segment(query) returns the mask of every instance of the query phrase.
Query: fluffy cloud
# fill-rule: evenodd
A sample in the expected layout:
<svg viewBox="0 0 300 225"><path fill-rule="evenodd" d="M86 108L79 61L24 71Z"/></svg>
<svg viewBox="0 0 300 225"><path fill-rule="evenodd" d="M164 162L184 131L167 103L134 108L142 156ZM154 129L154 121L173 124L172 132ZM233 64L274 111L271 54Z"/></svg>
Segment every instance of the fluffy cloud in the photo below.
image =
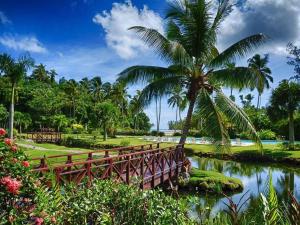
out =
<svg viewBox="0 0 300 225"><path fill-rule="evenodd" d="M139 25L156 29L160 32L163 32L163 25L162 18L157 14L145 6L140 10L136 7L132 5L131 1L124 3L114 3L112 8L110 12L104 11L101 13L96 14L93 19L93 22L102 26L106 34L105 37L107 45L116 51L119 56L124 59L128 59L136 57L140 52L144 52L147 48L145 45L137 36L133 31L128 30L130 27Z"/></svg>
<svg viewBox="0 0 300 225"><path fill-rule="evenodd" d="M10 24L11 22L8 18L4 13L5 12L0 11L0 23L3 24Z"/></svg>
<svg viewBox="0 0 300 225"><path fill-rule="evenodd" d="M233 11L225 20L220 30L221 33L219 43L220 47L223 48L236 41L250 35L258 33L264 33L270 37L269 43L264 50L274 54L281 55L286 54L285 49L288 42L300 42L300 16L299 12L300 8L299 0L248 0L241 4L235 5Z"/></svg>
<svg viewBox="0 0 300 225"><path fill-rule="evenodd" d="M34 53L43 53L47 52L47 50L35 37L31 36L22 36L22 37L11 35L2 35L4 36L0 36L0 43L5 46L12 49L20 51L26 51Z"/></svg>

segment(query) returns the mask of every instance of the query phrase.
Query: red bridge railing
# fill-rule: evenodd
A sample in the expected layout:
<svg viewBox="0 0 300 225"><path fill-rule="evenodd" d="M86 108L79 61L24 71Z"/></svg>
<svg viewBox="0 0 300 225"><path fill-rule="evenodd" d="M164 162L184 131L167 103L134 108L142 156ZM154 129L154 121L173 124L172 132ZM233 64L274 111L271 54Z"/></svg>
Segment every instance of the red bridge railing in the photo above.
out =
<svg viewBox="0 0 300 225"><path fill-rule="evenodd" d="M176 146L138 151L131 153L121 154L98 159L94 159L78 162L74 162L58 165L52 168L55 175L57 183L62 184L73 183L79 185L84 183L85 180L89 186L93 179L112 179L118 182L129 184L135 179L136 179L142 189L148 189L153 188L169 179L177 176L182 170L183 165L186 159L182 145L176 145ZM48 167L35 168L34 171L42 174L49 171Z"/></svg>
<svg viewBox="0 0 300 225"><path fill-rule="evenodd" d="M51 167L51 162L49 161L54 161L60 163L70 163L78 161L86 160L90 160L100 158L106 158L112 155L122 155L128 153L133 153L137 151L141 151L153 149L157 149L160 147L160 143L155 143L153 144L140 145L132 146L122 147L110 149L104 149L79 153L65 154L33 158L31 160L33 163L35 169L42 168L46 168Z"/></svg>

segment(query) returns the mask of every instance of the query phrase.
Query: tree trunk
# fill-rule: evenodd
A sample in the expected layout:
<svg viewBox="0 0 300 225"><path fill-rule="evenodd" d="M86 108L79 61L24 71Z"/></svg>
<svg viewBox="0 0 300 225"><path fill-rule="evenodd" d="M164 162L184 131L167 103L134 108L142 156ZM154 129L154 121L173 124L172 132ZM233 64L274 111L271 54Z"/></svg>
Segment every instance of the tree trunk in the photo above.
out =
<svg viewBox="0 0 300 225"><path fill-rule="evenodd" d="M192 115L194 108L196 100L196 94L192 94L194 95L190 98L190 102L186 118L185 123L183 127L182 134L179 144L184 144L186 140L189 130L191 122L192 116Z"/></svg>
<svg viewBox="0 0 300 225"><path fill-rule="evenodd" d="M257 109L259 109L260 105L261 98L261 94L259 93L258 92L257 105Z"/></svg>
<svg viewBox="0 0 300 225"><path fill-rule="evenodd" d="M104 125L103 128L104 132L103 136L103 140L106 141L107 139L107 132L106 125Z"/></svg>
<svg viewBox="0 0 300 225"><path fill-rule="evenodd" d="M14 98L15 86L13 83L11 91L11 102L10 106L9 121L9 138L12 139L13 139L13 135L14 119Z"/></svg>
<svg viewBox="0 0 300 225"><path fill-rule="evenodd" d="M294 113L295 112L291 111L289 113L289 149L293 150L294 148L295 139L294 128Z"/></svg>

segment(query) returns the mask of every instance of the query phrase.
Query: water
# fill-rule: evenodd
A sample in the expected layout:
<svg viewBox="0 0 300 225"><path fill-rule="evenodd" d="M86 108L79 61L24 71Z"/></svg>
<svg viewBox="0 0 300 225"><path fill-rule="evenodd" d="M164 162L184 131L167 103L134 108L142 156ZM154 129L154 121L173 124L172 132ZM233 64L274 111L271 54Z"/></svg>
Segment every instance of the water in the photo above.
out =
<svg viewBox="0 0 300 225"><path fill-rule="evenodd" d="M157 142L165 142L178 143L180 139L180 137L166 136L162 137L150 136L146 136L145 135L144 140ZM211 144L211 142L208 138L202 137L204 138L198 138L188 137L186 141L187 144ZM233 146L248 146L256 144L251 140L242 140L233 139L232 138L231 143ZM262 144L270 144L274 145L278 144L283 143L283 141L271 140L261 140Z"/></svg>
<svg viewBox="0 0 300 225"><path fill-rule="evenodd" d="M288 199L288 190L292 190L297 200L300 200L300 168L284 167L273 164L272 165L243 163L206 158L192 157L190 160L193 167L203 170L212 170L220 172L227 176L237 178L241 180L244 186L244 190L240 193L231 195L233 200L236 204L244 194L249 191L245 196L251 198L242 210L246 210L250 204L255 207L255 204L258 204L258 200L261 192L267 191L266 185L269 173L271 174L273 181L273 185L277 191L278 199L282 201ZM227 203L227 199L222 196L210 195L200 194L200 201L203 206L210 208L211 215L215 215L218 212L226 208L223 201Z"/></svg>

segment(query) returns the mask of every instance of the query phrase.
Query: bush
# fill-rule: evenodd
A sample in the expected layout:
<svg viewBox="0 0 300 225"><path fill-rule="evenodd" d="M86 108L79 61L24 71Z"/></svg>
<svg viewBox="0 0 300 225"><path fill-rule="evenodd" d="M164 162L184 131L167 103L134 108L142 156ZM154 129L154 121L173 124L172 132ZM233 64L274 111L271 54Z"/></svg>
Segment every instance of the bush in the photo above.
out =
<svg viewBox="0 0 300 225"><path fill-rule="evenodd" d="M169 196L167 196L161 191L155 190L147 191L143 191L136 187L122 184L118 184L112 181L104 181L96 180L91 187L71 190L67 193L65 213L66 224L150 224L191 224L191 221L186 217L187 213L187 208L184 202L176 200Z"/></svg>
<svg viewBox="0 0 300 225"><path fill-rule="evenodd" d="M54 219L59 222L59 204L49 198L49 195L45 195L46 189L42 188L39 180L32 176L30 165L24 152L15 145L11 139L3 139L3 129L0 129L2 133L0 133L0 206L1 224L37 224L38 221L43 221L43 224L51 224Z"/></svg>
<svg viewBox="0 0 300 225"><path fill-rule="evenodd" d="M258 132L258 137L259 135L260 139L265 140L275 140L276 138L276 133L270 130L261 130Z"/></svg>
<svg viewBox="0 0 300 225"><path fill-rule="evenodd" d="M158 132L154 130L152 131L151 131L150 135L153 136L161 136L159 137L165 136L165 133L164 132L160 132L156 133Z"/></svg>
<svg viewBox="0 0 300 225"><path fill-rule="evenodd" d="M123 140L120 142L120 146L124 146L125 147L130 145L130 141L124 140Z"/></svg>
<svg viewBox="0 0 300 225"><path fill-rule="evenodd" d="M96 143L96 141L92 139L78 139L71 137L66 137L68 138L64 138L60 143L60 145L62 145L68 147L86 148L91 149L109 149L119 147L121 146L114 144L106 144Z"/></svg>

